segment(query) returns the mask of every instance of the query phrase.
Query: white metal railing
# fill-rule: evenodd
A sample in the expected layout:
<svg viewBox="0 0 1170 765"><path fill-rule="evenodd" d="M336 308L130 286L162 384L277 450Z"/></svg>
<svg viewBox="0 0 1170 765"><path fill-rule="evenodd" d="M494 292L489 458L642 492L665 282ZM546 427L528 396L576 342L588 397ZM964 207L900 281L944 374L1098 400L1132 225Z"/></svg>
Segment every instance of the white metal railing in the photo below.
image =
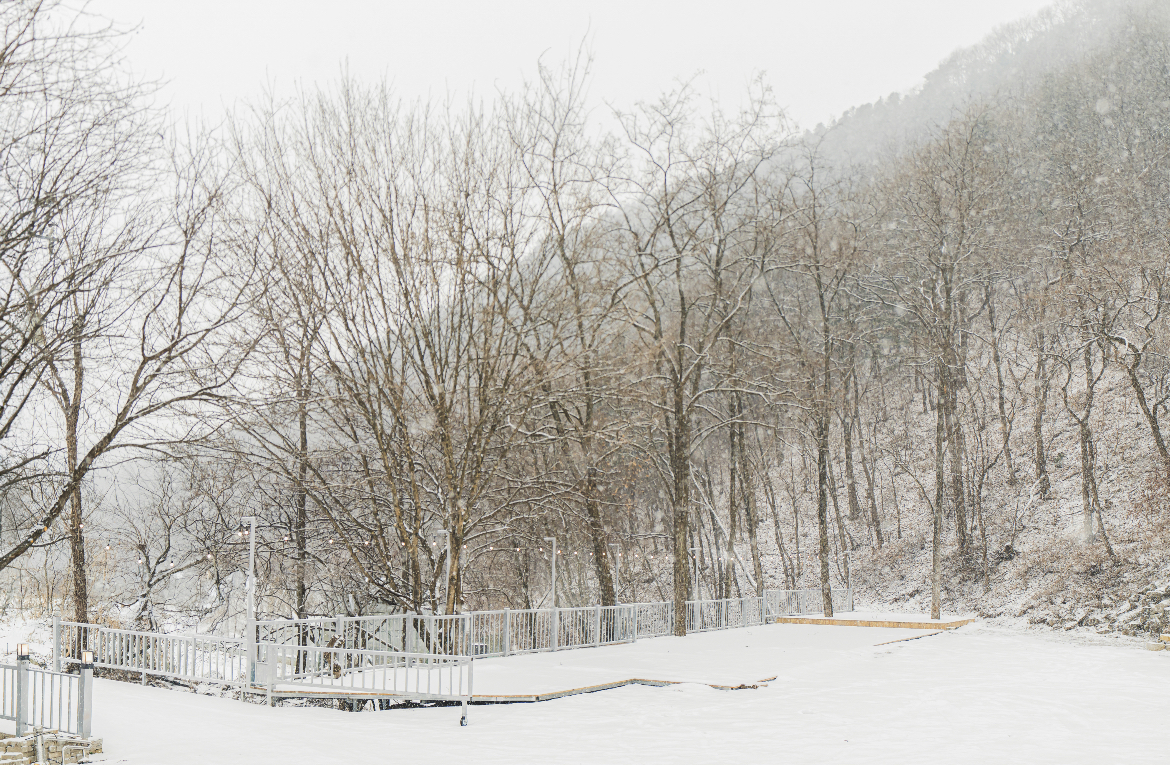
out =
<svg viewBox="0 0 1170 765"><path fill-rule="evenodd" d="M446 615L424 614L394 614L389 615L256 621L258 641L278 644L329 647L341 647L435 654L464 654L468 652L468 626L465 614Z"/></svg>
<svg viewBox="0 0 1170 765"><path fill-rule="evenodd" d="M750 598L692 601L687 602L687 632L699 632L739 627L756 626L765 623L765 598L756 597Z"/></svg>
<svg viewBox="0 0 1170 765"><path fill-rule="evenodd" d="M269 697L343 694L354 698L388 696L416 700L441 700L461 703L463 711L462 724L466 724L467 707L472 695L473 663L471 656L397 652L335 647L284 645L259 642L256 669L257 684L266 688Z"/></svg>
<svg viewBox="0 0 1170 765"><path fill-rule="evenodd" d="M673 634L676 616L671 601L607 606L486 611L450 615L409 614L255 621L257 643L302 649L298 661L311 661L329 652L363 651L375 654L482 657L599 646ZM235 686L262 686L254 667L260 653L250 656L247 639L206 635L171 635L109 628L54 620L54 669L60 670L62 662L79 662L83 651L93 651L95 666L138 673L152 675ZM783 616L822 612L821 590L767 590L763 597L687 601L685 617L687 633L760 625ZM853 610L852 589L833 590L834 610L844 612ZM293 664L297 672L310 665L301 664Z"/></svg>
<svg viewBox="0 0 1170 765"><path fill-rule="evenodd" d="M813 614L823 612L823 595L820 589L802 589L800 590L766 590L764 595L766 612L768 616ZM833 613L854 611L852 588L832 590Z"/></svg>
<svg viewBox="0 0 1170 765"><path fill-rule="evenodd" d="M674 634L674 607L670 601L609 606L481 611L450 615L410 614L257 621L259 641L280 644L374 649L446 655L503 656L508 654L560 650L626 642L642 638ZM822 612L821 590L766 590L764 597L688 601L686 616L688 633L758 625L780 616ZM852 589L833 591L834 610L852 611Z"/></svg>
<svg viewBox="0 0 1170 765"><path fill-rule="evenodd" d="M92 701L92 665L83 663L77 675L30 666L27 656L18 656L16 665L0 665L0 719L14 721L16 736L24 735L30 727L77 735L87 738L91 735Z"/></svg>
<svg viewBox="0 0 1170 765"><path fill-rule="evenodd" d="M669 635L673 633L674 617L674 608L672 602L635 603L637 637L653 637Z"/></svg>
<svg viewBox="0 0 1170 765"><path fill-rule="evenodd" d="M247 676L247 651L244 639L209 635L178 635L126 630L54 620L54 663L57 668L63 663L80 663L83 651L93 652L94 666L137 673L144 679L149 675L234 686L244 684Z"/></svg>

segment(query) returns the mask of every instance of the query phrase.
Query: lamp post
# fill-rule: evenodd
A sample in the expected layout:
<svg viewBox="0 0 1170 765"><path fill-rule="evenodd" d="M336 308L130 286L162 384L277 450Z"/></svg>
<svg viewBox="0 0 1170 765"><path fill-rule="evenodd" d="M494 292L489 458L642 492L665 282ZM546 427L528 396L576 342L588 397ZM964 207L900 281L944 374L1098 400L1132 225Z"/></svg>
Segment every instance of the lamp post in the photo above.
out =
<svg viewBox="0 0 1170 765"><path fill-rule="evenodd" d="M615 602L617 598L617 594L620 590L620 560L619 562L620 552L615 550L613 551L614 569ZM610 543L606 546L610 548L620 548L620 544L614 543Z"/></svg>
<svg viewBox="0 0 1170 765"><path fill-rule="evenodd" d="M256 653L255 582L255 533L256 519L254 515L241 518L241 523L248 522L248 529L240 531L249 537L248 572L246 582L246 657L245 676L250 684L254 681L254 669Z"/></svg>

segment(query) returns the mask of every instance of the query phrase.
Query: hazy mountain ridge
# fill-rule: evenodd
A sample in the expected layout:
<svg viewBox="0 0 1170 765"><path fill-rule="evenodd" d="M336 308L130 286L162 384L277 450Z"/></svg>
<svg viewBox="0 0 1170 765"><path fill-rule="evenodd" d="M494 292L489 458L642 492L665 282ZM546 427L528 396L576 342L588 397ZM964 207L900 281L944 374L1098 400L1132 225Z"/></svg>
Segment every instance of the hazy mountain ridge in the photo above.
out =
<svg viewBox="0 0 1170 765"><path fill-rule="evenodd" d="M944 123L967 104L981 100L1005 99L1018 96L1037 86L1047 77L1081 61L1102 48L1124 44L1138 23L1156 22L1166 26L1169 17L1165 5L1154 0L1073 0L1053 5L1035 16L999 27L979 44L955 51L923 78L922 84L907 94L893 93L877 101L852 108L826 126L822 124L804 134L807 141L818 141L823 155L838 163L868 165L923 139L933 127Z"/></svg>

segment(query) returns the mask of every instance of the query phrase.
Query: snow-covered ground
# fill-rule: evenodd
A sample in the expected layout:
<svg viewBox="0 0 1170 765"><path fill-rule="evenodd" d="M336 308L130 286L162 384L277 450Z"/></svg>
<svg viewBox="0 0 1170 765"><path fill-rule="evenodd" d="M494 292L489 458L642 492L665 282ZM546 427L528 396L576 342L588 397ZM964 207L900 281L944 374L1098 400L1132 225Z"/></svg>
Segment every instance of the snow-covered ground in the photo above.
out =
<svg viewBox="0 0 1170 765"><path fill-rule="evenodd" d="M638 644L477 661L475 693L531 693L634 677L687 682L669 687L633 686L539 703L472 707L469 727L459 728L457 707L350 713L318 708L269 708L231 700L103 680L96 684L94 730L105 739L105 761L163 765L327 763L423 761L478 763L663 763L776 762L812 763L1001 762L1056 763L1153 762L1165 757L1165 689L1170 681L1170 652L1148 652L1134 640L1033 632L1011 627L974 624L952 631L890 644L923 631L828 626L778 625L642 641ZM778 678L757 689L718 691L702 683L753 684L772 675Z"/></svg>

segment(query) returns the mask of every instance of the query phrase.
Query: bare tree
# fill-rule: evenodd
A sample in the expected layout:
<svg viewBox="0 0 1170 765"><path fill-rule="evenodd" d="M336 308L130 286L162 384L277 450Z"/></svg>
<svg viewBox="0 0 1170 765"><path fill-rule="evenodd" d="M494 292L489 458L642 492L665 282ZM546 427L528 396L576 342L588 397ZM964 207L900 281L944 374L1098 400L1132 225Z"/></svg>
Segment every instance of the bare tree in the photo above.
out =
<svg viewBox="0 0 1170 765"><path fill-rule="evenodd" d="M646 350L646 384L655 462L671 507L674 582L675 634L685 635L685 602L693 594L689 562L693 482L692 451L724 418L705 428L696 417L704 407L717 379L708 375L714 350L743 306L765 260L772 233L763 208L757 204L757 190L766 183L770 163L785 135L766 93L754 99L747 111L731 120L716 112L707 126L696 126L691 91L684 88L621 118L624 133L636 159L634 177L618 191L620 208L626 222L626 251L636 288L625 301L630 323Z"/></svg>

